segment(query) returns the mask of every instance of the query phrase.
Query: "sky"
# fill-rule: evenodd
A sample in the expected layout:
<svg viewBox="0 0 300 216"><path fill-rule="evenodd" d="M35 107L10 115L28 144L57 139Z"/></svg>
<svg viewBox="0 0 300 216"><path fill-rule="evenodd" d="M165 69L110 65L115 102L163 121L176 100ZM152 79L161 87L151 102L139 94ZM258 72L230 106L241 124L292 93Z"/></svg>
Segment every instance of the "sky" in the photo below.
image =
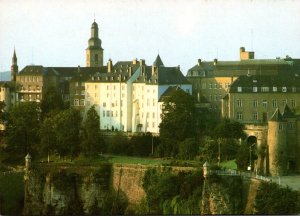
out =
<svg viewBox="0 0 300 216"><path fill-rule="evenodd" d="M210 61L216 58L220 60L239 60L239 49L242 45L249 51L255 51L255 58L262 59L290 56L294 58L300 58L300 0L294 0L71 0L0 0L0 71L9 71L14 48L18 58L19 71L27 65L60 66L85 66L85 49L87 48L91 25L95 18L99 28L99 34L104 50L104 59L105 65L110 57L113 62L137 59L145 59L147 65L151 65L159 53L166 66L180 66L183 73L186 74L187 70L195 65L200 57L204 61Z"/></svg>

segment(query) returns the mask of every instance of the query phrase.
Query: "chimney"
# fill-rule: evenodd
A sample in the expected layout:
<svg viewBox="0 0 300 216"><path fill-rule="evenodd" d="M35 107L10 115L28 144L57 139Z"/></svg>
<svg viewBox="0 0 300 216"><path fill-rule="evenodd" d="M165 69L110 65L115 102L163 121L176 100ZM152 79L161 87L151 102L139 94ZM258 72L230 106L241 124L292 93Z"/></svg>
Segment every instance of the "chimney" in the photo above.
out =
<svg viewBox="0 0 300 216"><path fill-rule="evenodd" d="M112 65L113 67L112 61L113 60L109 59L107 65L107 72L112 72Z"/></svg>
<svg viewBox="0 0 300 216"><path fill-rule="evenodd" d="M129 69L128 74L130 78L132 75L132 67L131 66L127 69Z"/></svg>
<svg viewBox="0 0 300 216"><path fill-rule="evenodd" d="M140 66L144 66L145 64L145 60L144 59L140 59Z"/></svg>
<svg viewBox="0 0 300 216"><path fill-rule="evenodd" d="M133 65L136 65L137 64L137 60L136 57L133 61Z"/></svg>
<svg viewBox="0 0 300 216"><path fill-rule="evenodd" d="M198 60L198 66L202 65L201 64L201 61L203 60L199 59Z"/></svg>
<svg viewBox="0 0 300 216"><path fill-rule="evenodd" d="M218 60L216 59L214 59L214 65L217 65Z"/></svg>

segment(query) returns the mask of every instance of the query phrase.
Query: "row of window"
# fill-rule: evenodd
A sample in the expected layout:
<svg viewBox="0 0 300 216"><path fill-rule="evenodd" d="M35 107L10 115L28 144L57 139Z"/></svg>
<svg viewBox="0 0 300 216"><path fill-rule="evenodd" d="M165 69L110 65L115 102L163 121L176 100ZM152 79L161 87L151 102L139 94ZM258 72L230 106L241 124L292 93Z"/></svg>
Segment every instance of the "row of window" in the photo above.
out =
<svg viewBox="0 0 300 216"><path fill-rule="evenodd" d="M222 100L223 96L224 95L219 94L221 95L209 95L209 101L218 101Z"/></svg>
<svg viewBox="0 0 300 216"><path fill-rule="evenodd" d="M39 91L40 90L40 86L38 85L37 84L34 89L34 86L28 85L28 91L35 91L35 90ZM22 85L21 90L25 91L23 90L25 90L27 89L23 86Z"/></svg>
<svg viewBox="0 0 300 216"><path fill-rule="evenodd" d="M103 117L118 117L118 111L114 111L106 110L108 111L103 111ZM123 117L123 112L122 109L120 112L120 116Z"/></svg>
<svg viewBox="0 0 300 216"><path fill-rule="evenodd" d="M20 81L27 82L39 82L40 81L40 77L36 76L20 76Z"/></svg>
<svg viewBox="0 0 300 216"><path fill-rule="evenodd" d="M111 107L113 107L118 106L118 102L116 99L116 101L111 103ZM103 102L103 107L106 107L107 104L105 103L107 102ZM123 101L121 99L120 103L122 107L123 105Z"/></svg>
<svg viewBox="0 0 300 216"><path fill-rule="evenodd" d="M209 83L209 89L223 89L223 87L226 89L230 87L230 83L224 83L226 84L220 83ZM206 83L203 83L202 85L202 89L206 89Z"/></svg>
<svg viewBox="0 0 300 216"><path fill-rule="evenodd" d="M270 92L272 88L272 92L276 92L280 91L283 92L287 92L287 87L283 86L285 87L278 88L280 87L275 87L275 86L271 88L266 86L260 88L261 92ZM258 92L258 88L259 87L256 86L252 87L253 92ZM237 91L240 92L242 92L242 88L243 89L240 85L238 88L237 86ZM292 92L296 92L297 88L296 90L296 87L292 87Z"/></svg>
<svg viewBox="0 0 300 216"><path fill-rule="evenodd" d="M243 100L241 99L237 99L236 102L236 106L239 107L243 107ZM268 101L265 99L264 98L261 102L262 107L267 108L268 106ZM273 108L277 108L278 106L278 101L275 99L273 99L272 102L272 106ZM258 107L259 103L256 99L252 101L252 105L254 108ZM291 107L296 107L296 101L293 99L291 99L290 102ZM284 106L288 103L287 99L283 99L285 100L282 100L282 106Z"/></svg>
<svg viewBox="0 0 300 216"><path fill-rule="evenodd" d="M73 102L74 106L84 106L85 104L85 100L83 99L74 99L74 104Z"/></svg>

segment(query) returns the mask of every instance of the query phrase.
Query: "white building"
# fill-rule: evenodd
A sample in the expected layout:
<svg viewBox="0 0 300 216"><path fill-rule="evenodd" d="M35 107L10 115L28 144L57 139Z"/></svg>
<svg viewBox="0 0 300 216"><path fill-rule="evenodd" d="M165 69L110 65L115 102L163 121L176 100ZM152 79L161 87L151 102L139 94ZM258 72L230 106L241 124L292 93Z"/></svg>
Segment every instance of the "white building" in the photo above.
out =
<svg viewBox="0 0 300 216"><path fill-rule="evenodd" d="M132 61L117 62L114 66L110 59L107 66L108 72L104 74L99 73L94 75L85 84L86 93L85 97L86 101L86 111L94 105L100 117L100 128L103 130L116 130L136 132L144 132L159 133L159 125L161 121L161 110L162 104L159 100L163 93L171 86L178 86L188 93L192 94L192 86L186 79L181 72L179 67L165 67L158 55L152 66L147 66L144 60L137 61L136 59Z"/></svg>

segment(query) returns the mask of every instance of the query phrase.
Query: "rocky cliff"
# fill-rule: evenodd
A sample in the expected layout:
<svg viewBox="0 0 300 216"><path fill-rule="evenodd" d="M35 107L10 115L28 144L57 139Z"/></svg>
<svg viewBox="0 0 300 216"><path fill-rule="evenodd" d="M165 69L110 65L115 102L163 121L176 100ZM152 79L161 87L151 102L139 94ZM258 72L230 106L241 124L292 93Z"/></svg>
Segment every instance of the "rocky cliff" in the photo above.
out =
<svg viewBox="0 0 300 216"><path fill-rule="evenodd" d="M140 165L116 165L112 166L108 164L99 167L58 167L47 169L36 168L30 171L25 177L25 194L24 209L23 213L27 215L46 215L50 214L54 215L75 214L123 214L128 206L139 203L146 195L142 185L144 176L148 167ZM258 184L253 185L250 181L244 181L241 177L216 176L207 179L199 185L203 185L203 191L199 207L199 213L208 214L235 214L252 213L251 210L255 197L249 190L254 191ZM185 171L190 171L194 168L174 168L172 172ZM163 170L158 167L156 169Z"/></svg>

